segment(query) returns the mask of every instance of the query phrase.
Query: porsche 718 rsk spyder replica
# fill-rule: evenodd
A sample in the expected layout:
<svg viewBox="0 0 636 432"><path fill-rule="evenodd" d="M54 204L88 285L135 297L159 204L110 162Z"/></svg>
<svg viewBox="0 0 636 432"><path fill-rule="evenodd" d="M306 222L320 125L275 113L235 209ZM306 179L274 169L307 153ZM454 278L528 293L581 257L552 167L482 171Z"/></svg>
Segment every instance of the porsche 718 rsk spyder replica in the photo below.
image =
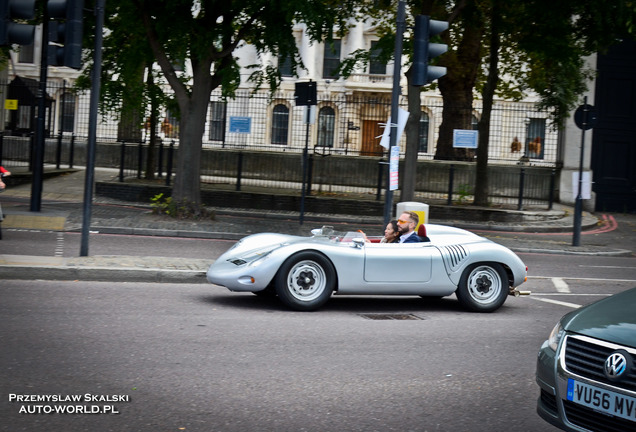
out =
<svg viewBox="0 0 636 432"><path fill-rule="evenodd" d="M492 312L499 308L510 294L518 294L516 288L526 280L527 268L518 256L507 248L463 229L440 225L428 224L424 228L430 241L417 243L379 243L380 238L365 238L358 232L336 232L330 227L312 230L312 237L306 237L273 233L260 233L243 238L214 262L207 271L207 279L210 283L226 287L232 291L244 291L256 293L274 293L291 309L302 311L316 310L325 304L333 293L344 295L413 295L439 298L455 293L462 306L471 311Z"/></svg>

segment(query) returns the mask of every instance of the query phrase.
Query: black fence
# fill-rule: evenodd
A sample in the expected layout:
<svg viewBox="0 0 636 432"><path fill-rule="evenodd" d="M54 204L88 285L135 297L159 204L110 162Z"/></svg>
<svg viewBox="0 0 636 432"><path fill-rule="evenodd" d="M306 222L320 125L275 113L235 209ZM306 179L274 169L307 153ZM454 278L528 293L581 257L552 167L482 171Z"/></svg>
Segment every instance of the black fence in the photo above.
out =
<svg viewBox="0 0 636 432"><path fill-rule="evenodd" d="M306 125L305 107L295 106L294 90L281 90L274 94L239 90L233 99L224 99L219 90L213 92L209 104L203 139L204 146L214 148L285 152L301 152L306 147L323 153L356 156L381 155L384 150L380 145L380 137L390 114L391 96L389 92L355 92L349 94L320 89L313 124ZM491 115L489 147L489 160L495 163L515 165L519 160L527 160L535 166L556 166L561 158L557 132L544 112L537 110L535 104L527 102L512 102L499 100L494 103ZM67 139L72 136L84 141L88 136L89 92L76 92L73 88L49 82L46 91L45 135L47 139ZM98 142L147 142L152 133L167 142L179 138L179 118L165 109L156 120L155 130L151 130L149 118L142 108L134 118L121 119L118 112L100 115L96 127ZM36 129L38 83L32 79L16 77L9 82L0 83L0 93L6 94L6 99L14 101L14 109L2 111L4 123L2 129L6 136L29 137ZM418 159L433 160L437 150L438 133L444 107L440 95L423 93L420 123L418 127ZM462 110L462 116L467 119L464 129L475 129L481 114L481 101L475 100L472 108ZM398 143L403 155L406 141L403 137ZM401 97L400 108L407 109L406 97Z"/></svg>
<svg viewBox="0 0 636 432"><path fill-rule="evenodd" d="M202 153L201 182L205 184L238 191L242 190L287 193L291 191L301 191L304 183L306 195L345 196L381 200L385 189L389 165L384 157L361 157L353 158L330 154L308 153L305 171L302 153L258 152L210 149ZM551 209L558 196L556 188L557 171L552 168L523 166L500 166L492 166L489 172L489 198L491 204L517 208L521 210L527 207ZM437 161L419 161L415 196L416 200L441 202L451 205L472 203L474 199L475 163L457 163ZM146 177L145 165L150 149L142 144L120 143L119 181L123 182L131 178L141 179ZM174 163L178 155L178 148L173 140L168 143L162 143L155 149L157 165L153 177L164 179L167 186L171 185ZM303 182L303 171L308 174Z"/></svg>
<svg viewBox="0 0 636 432"><path fill-rule="evenodd" d="M305 123L305 107L295 107L292 91L280 91L276 94L239 92L233 100L225 100L216 91L211 97L203 140L201 180L206 184L235 189L258 188L262 190L299 191L304 183L308 194L346 194L381 199L385 186L388 166L379 139L390 110L390 95L379 93L371 95L319 92L315 124ZM493 205L550 207L558 197L554 170L559 164L560 158L557 134L544 113L537 111L533 104L498 101L493 108L489 143L490 179L490 198ZM146 115L124 122L114 116L100 116L97 127L97 166L120 168L119 181L135 178L156 177L171 183L179 146L179 120L167 111L160 115L156 130L152 131ZM425 96L422 101L415 196L419 200L437 200L453 204L474 201L475 162L443 162L434 159L442 109L441 98ZM76 93L70 88L50 84L47 88L45 139L45 163L59 167L85 164L88 125L88 93ZM31 170L33 161L36 90L33 80L16 78L4 84L7 98L18 101L16 110L4 110L4 133L0 135L0 162L8 167L21 166ZM474 129L480 116L480 106L477 100L468 116L473 122L467 128ZM148 143L151 133L159 138L156 148L151 149ZM308 152L305 182L303 160L305 148ZM405 142L404 136L399 143L403 159ZM400 100L400 105L406 109L406 100ZM154 161L153 167L147 168L148 160Z"/></svg>

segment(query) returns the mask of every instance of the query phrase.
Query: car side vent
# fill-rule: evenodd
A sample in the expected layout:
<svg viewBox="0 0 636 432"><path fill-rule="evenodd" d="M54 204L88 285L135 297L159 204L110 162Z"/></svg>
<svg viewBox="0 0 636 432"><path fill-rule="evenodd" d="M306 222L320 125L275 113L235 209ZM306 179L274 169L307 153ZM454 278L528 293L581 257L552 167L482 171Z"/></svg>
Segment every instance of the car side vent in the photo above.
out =
<svg viewBox="0 0 636 432"><path fill-rule="evenodd" d="M463 246L458 244L459 245L453 245L440 247L440 251L442 254L445 263L448 269L452 271L456 270L461 266L462 262L466 260L469 254L467 250Z"/></svg>

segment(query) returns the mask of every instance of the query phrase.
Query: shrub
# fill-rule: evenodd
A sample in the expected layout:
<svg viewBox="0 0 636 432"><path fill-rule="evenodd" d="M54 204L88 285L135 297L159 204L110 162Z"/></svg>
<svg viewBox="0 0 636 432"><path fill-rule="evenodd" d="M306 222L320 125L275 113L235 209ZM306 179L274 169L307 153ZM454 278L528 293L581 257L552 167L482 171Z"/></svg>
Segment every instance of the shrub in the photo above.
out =
<svg viewBox="0 0 636 432"><path fill-rule="evenodd" d="M190 219L197 220L208 219L215 220L215 212L202 205L197 205L196 203L184 201L176 201L171 198L173 197L164 197L164 193L160 193L151 198L151 206L153 214L166 215L176 219Z"/></svg>

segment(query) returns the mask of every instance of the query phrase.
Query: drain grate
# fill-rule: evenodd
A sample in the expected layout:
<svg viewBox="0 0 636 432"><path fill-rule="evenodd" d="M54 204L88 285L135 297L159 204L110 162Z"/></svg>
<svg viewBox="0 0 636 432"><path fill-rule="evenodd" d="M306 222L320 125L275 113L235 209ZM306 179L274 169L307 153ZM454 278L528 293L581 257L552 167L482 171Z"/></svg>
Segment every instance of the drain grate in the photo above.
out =
<svg viewBox="0 0 636 432"><path fill-rule="evenodd" d="M360 314L361 317L372 320L423 320L423 318L417 316L417 315L405 313L373 313L371 314Z"/></svg>

